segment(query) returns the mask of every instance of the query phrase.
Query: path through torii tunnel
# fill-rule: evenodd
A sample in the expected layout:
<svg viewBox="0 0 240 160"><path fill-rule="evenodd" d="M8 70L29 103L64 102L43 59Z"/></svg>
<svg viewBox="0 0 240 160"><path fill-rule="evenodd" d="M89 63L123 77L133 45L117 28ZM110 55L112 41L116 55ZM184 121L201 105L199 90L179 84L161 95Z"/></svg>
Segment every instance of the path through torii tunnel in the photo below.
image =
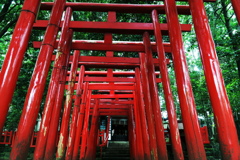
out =
<svg viewBox="0 0 240 160"><path fill-rule="evenodd" d="M115 134L124 134L129 142L131 159L142 160L158 159L164 160L173 158L177 160L183 159L198 160L207 159L204 143L208 143L207 132L199 126L198 117L188 70L182 37L182 32L191 31L192 24L180 24L178 15L187 15L191 16L197 39L208 90L215 119L222 159L227 160L239 160L239 146L238 137L230 105L227 96L222 75L204 6L203 0L190 0L184 5L176 5L175 0L166 0L159 5L146 4L142 5L137 4L75 3L58 0L54 2L42 2L38 0L25 0L8 49L0 74L0 131L5 140L5 144L11 144L10 160L22 160L27 158L30 147L35 146L33 158L36 160L46 159L84 159L89 160L95 159L97 150L107 146L109 138L109 130L112 135L113 120L125 119L127 123L124 133L120 133L119 128L115 127ZM5 121L13 95L24 56L29 42L32 29L44 31L43 40L33 42L34 49L40 49L32 76L16 133L3 131ZM173 63L180 107L185 140L184 144L187 152L187 157L185 157L183 143L180 136L179 123L177 119L167 65ZM107 21L75 21L71 19L73 12L106 12ZM118 13L145 13L151 17L151 23L129 22L118 22ZM164 129L159 98L158 83L162 83L165 103L168 116L169 130ZM102 40L84 40L74 34L79 32L86 33L100 33L104 35ZM141 41L120 41L114 39L114 35L142 35ZM48 20L36 20L38 12L44 10L51 13ZM40 109L41 103L44 104L39 131L34 130ZM240 20L240 0L232 0L237 19ZM101 56L91 56L91 51L100 51L105 53ZM159 15L165 15L166 23L159 22ZM48 73L52 74L48 87L46 84ZM47 86L47 96L43 102L43 92ZM135 56L131 57L127 56L126 52L134 52ZM167 59L165 53L171 54L172 60ZM205 2L214 3L215 0L204 0ZM103 129L100 130L100 123L104 122ZM169 41L163 41L163 37L168 37ZM170 141L166 142L166 135L169 136ZM7 136L12 142L7 143ZM119 56L120 52L124 53Z"/></svg>

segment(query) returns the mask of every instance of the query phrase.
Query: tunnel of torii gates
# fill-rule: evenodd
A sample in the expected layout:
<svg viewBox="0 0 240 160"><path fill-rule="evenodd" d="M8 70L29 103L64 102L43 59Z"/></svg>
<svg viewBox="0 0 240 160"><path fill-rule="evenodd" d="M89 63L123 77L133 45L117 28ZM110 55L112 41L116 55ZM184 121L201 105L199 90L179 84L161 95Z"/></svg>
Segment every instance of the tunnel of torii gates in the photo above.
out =
<svg viewBox="0 0 240 160"><path fill-rule="evenodd" d="M2 144L11 144L12 148L9 159L26 159L34 136L36 141L34 153L34 159L95 159L96 153L96 147L103 147L107 145L110 120L114 117L120 117L128 119L128 138L130 146L131 159L168 159L168 155L165 138L158 92L158 83L162 83L168 117L171 152L175 159L184 159L173 98L171 91L167 65L173 63L181 112L188 158L192 160L202 160L207 159L204 147L204 138L199 125L196 108L183 46L182 32L191 31L191 24L179 24L178 15L191 15L198 43L207 85L216 124L222 159L229 160L239 160L239 146L238 137L231 109L225 88L206 14L202 0L192 0L186 5L176 5L175 0L165 0L163 5L157 5L82 3L68 3L63 0L55 0L55 2L42 2L38 0L25 0L8 49L0 74L0 129L2 136L5 140ZM32 76L16 134L3 130L4 125L24 56L30 37L32 29L45 30L45 34L42 42L34 41L33 47L40 50ZM81 11L107 12L107 22L85 21L71 21L72 13ZM152 23L135 23L117 22L116 13L146 13L151 15ZM39 131L33 132L39 112L47 77L50 70L52 70ZM74 32L91 32L104 34L104 40L73 40ZM133 42L127 41L113 41L113 34L142 35L142 41ZM38 10L45 10L52 11L49 20L35 20ZM105 56L82 56L80 51L94 51L106 51ZM232 0L237 19L240 23L240 0ZM136 57L120 57L114 56L114 52L136 52ZM105 130L99 131L99 121L104 116L107 122ZM167 20L165 24L159 22L158 14L165 14ZM165 53L172 53L172 62L165 57ZM162 36L169 35L169 42L163 42ZM156 42L151 42L149 37L153 35ZM214 0L203 0L207 2L214 2ZM158 53L155 58L152 53ZM52 69L50 63L54 61Z"/></svg>

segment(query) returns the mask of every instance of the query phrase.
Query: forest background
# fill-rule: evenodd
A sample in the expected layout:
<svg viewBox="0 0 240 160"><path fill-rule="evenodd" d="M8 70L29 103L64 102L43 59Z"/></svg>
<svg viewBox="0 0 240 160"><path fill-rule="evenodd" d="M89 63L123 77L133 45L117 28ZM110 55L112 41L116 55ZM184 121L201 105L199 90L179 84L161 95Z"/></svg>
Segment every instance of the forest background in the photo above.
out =
<svg viewBox="0 0 240 160"><path fill-rule="evenodd" d="M230 0L217 0L216 3L205 3L206 8L208 15L213 37L216 47L228 95L232 108L236 125L239 134L240 136L240 27L239 27L233 10L231 5ZM212 142L211 145L218 145L216 138L216 134L211 105L206 87L205 79L202 67L194 31L192 30L191 32L183 33L183 36L191 80L195 98L196 105L201 126L208 125L209 135ZM27 51L23 63L18 81L10 109L5 126L5 130L16 130L25 98L28 86L39 50L33 49L32 45L32 41L41 41L44 35L43 31L33 30ZM15 24L16 24L23 2L23 0L1 0L0 5L0 70L4 60ZM104 21L107 17L106 13L92 12L83 12L80 14L74 12L73 17L74 20ZM124 14L118 16L118 21L131 22L151 22L150 15L145 14L138 15ZM81 0L81 2L112 3L158 4L163 4L159 1L119 0ZM170 75L172 87L179 119L181 119L180 108L179 109L177 90L175 83L174 72L171 63L168 68ZM74 35L77 38L93 40L102 39L104 35L98 34L79 33ZM115 35L114 40L140 41L143 37L131 35L127 36L119 35ZM192 24L192 20L190 16L179 16L180 23L188 23ZM161 84L159 87L161 105L163 113L166 110L161 87ZM49 15L48 11L43 11L38 14L39 19L48 19ZM95 55L101 55L103 52L86 52L82 54ZM159 16L161 23L166 23L166 18L163 16ZM215 151L211 151L216 155L220 155L217 146ZM69 2L80 2L80 0L69 0ZM129 56L134 57L134 53L127 53ZM184 4L187 2L178 2L178 4ZM165 37L164 41L168 41L167 37ZM41 110L44 104L44 100L41 108ZM47 2L51 0L43 0ZM167 56L171 59L171 56Z"/></svg>

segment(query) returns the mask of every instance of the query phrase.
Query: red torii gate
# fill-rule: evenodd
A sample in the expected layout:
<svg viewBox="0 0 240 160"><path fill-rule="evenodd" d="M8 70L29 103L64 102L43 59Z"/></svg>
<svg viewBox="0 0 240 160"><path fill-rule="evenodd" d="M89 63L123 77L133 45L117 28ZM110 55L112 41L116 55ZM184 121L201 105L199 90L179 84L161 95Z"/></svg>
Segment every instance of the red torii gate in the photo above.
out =
<svg viewBox="0 0 240 160"><path fill-rule="evenodd" d="M190 25L178 24L178 14L187 14L191 12L201 55L209 93L217 125L220 146L223 159L239 159L239 147L237 134L229 102L226 93L213 41L210 32L204 7L202 1L193 0L189 1L189 6L176 6L175 0L165 0L163 5L102 4L90 3L67 3L63 0L57 0L53 3L42 3L40 9L45 10L53 10L49 21L38 20L34 23L41 0L25 0L24 5L14 32L0 75L0 101L1 105L0 118L0 130L2 131L15 86L32 28L47 30L43 42L35 42L33 47L40 48L40 52L29 88L17 133L14 141L10 159L25 159L27 155L45 84L51 60L56 59L49 88L40 130L34 155L35 159L49 158L53 157L57 131L66 79L68 83L66 100L58 145L57 158L63 158L66 149L66 159L77 158L81 132L82 136L80 159L93 159L94 146L96 146L94 138L97 134L97 125L91 127L89 141L91 145L86 149L87 133L87 127L90 113L93 114L93 123L101 114L101 99L115 98L131 99L135 103L127 105L126 109L120 108L121 113L129 117L130 137L137 136L136 141L131 141L132 159L167 159L167 153L161 119L160 108L156 84L161 81L156 78L155 71L159 67L164 92L169 121L173 152L175 159L183 159L183 155L178 130L173 100L169 82L165 52L172 53L180 104L181 108L189 159L207 159L200 132L197 115L184 53L181 31L190 31ZM95 11L108 12L108 22L77 22L69 20L73 11ZM132 23L116 22L116 12L129 13L151 13L152 23ZM105 33L104 41L72 41L73 32L96 32ZM112 33L125 34L143 34L143 42L139 43L133 42L112 42ZM106 57L99 57L79 56L79 52L75 51L74 55L70 57L70 50L96 50L106 51ZM96 95L91 93L91 87L102 91L101 85L93 85L89 82L108 82L108 87L113 86L109 95L100 94ZM85 71L84 66L88 68L107 68L105 77L84 77L91 72ZM140 52L138 58L113 57L113 51L131 51ZM134 74L125 72L120 75L133 76L130 78L114 77L113 68L134 70ZM128 83L133 86L124 85L120 87L132 90L128 93L120 91L121 94L114 94L115 90L121 90L115 82ZM70 124L70 135L77 135L74 146L70 145L67 148L68 130ZM167 24L159 24L158 14L167 14ZM239 0L233 0L233 5L239 22ZM169 34L171 44L163 44L162 39L162 34ZM154 34L156 42L151 44L148 34ZM59 28L63 28L59 42L56 39ZM60 22L64 8L67 8L64 21ZM66 67L71 62L71 71L68 77ZM152 59L152 52L157 52L159 59ZM112 109L104 110L104 115L111 115ZM71 109L73 102L72 123L69 124ZM56 57L51 54L55 48L59 49ZM78 65L81 65L80 74L76 76ZM104 73L97 72L92 74L99 75ZM76 96L72 95L76 89ZM94 103L90 99L96 99ZM90 106L94 106L91 112ZM215 0L204 0L210 2Z"/></svg>

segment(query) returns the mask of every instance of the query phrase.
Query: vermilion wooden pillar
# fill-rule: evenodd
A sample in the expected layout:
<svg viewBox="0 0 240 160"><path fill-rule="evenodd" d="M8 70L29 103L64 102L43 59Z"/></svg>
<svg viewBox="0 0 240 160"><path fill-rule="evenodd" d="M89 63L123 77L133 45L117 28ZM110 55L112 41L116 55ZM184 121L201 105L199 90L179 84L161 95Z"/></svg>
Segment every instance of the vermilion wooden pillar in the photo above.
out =
<svg viewBox="0 0 240 160"><path fill-rule="evenodd" d="M135 88L137 100L139 101L138 104L138 111L141 122L142 135L143 141L144 155L144 159L146 160L150 160L151 158L149 142L148 128L147 126L146 115L144 106L143 97L143 93L141 83L140 73L139 68L136 68L135 70L136 86L136 90Z"/></svg>
<svg viewBox="0 0 240 160"><path fill-rule="evenodd" d="M74 144L73 157L72 159L75 160L79 159L78 158L79 152L79 148L82 132L83 126L83 122L85 115L86 112L85 112L87 96L88 88L88 82L85 82L84 84L83 93L81 97L81 99L80 110L78 114L77 125L76 136Z"/></svg>
<svg viewBox="0 0 240 160"><path fill-rule="evenodd" d="M133 109L134 117L136 132L136 151L137 149L136 159L140 160L144 160L144 156L143 143L142 132L140 119L139 110L140 103L140 99L138 99L138 97L136 93L136 91L132 92L134 93L134 104Z"/></svg>
<svg viewBox="0 0 240 160"><path fill-rule="evenodd" d="M94 129L94 136L95 134L93 142L93 147L92 154L93 152L92 156L94 160L96 159L97 150L99 139L99 128L100 120L99 122L100 118L99 109L97 113L97 119L96 117L97 121Z"/></svg>
<svg viewBox="0 0 240 160"><path fill-rule="evenodd" d="M74 87L76 75L76 70L75 73L73 72L70 73L70 75L67 89L66 94L66 100L64 106L64 110L62 118L60 133L60 136L58 144L56 158L59 159L63 159L63 158L65 154L67 143L68 138L69 134L69 125L70 117L72 106L72 102L74 91ZM80 80L82 83L84 74L81 74L82 77L79 78L81 78Z"/></svg>
<svg viewBox="0 0 240 160"><path fill-rule="evenodd" d="M168 156L166 147L166 143L164 135L164 128L163 128L161 112L159 99L155 72L153 58L150 39L148 32L145 32L143 35L143 40L145 48L146 57L146 61L148 73L149 85L150 92L152 104L153 114L154 114L155 126L156 135L157 145L158 155L159 159L166 160L168 159Z"/></svg>
<svg viewBox="0 0 240 160"><path fill-rule="evenodd" d="M240 0L231 0L232 4L233 7L238 21L239 26L240 24Z"/></svg>
<svg viewBox="0 0 240 160"><path fill-rule="evenodd" d="M95 134L93 146L94 146L93 148L93 152L92 150L93 154L92 156L95 160L96 158L97 150L99 138L98 134L99 136L99 121L100 115L98 111L97 120L98 118L97 125L95 125L95 131L94 129ZM108 132L107 133L108 135Z"/></svg>
<svg viewBox="0 0 240 160"><path fill-rule="evenodd" d="M20 70L25 52L28 45L28 43L33 24L35 20L41 0L25 0L18 20L14 30L8 50L0 72L0 98L1 96L0 103L1 104L0 111L0 135L2 135L2 132L8 111L12 98L16 84Z"/></svg>
<svg viewBox="0 0 240 160"><path fill-rule="evenodd" d="M188 71L188 68L185 55L184 50L181 32L176 6L175 0L164 0L166 13L169 30L170 41L172 48L173 61L176 78L177 87L182 116L187 147L189 158L192 160L206 160L206 154L204 148L199 126L197 113L193 95L192 88Z"/></svg>
<svg viewBox="0 0 240 160"><path fill-rule="evenodd" d="M23 110L19 124L17 133L15 138L10 156L10 159L26 159L30 143L31 138L36 121L41 101L48 72L50 66L51 58L53 50L53 46L56 39L59 28L59 26L63 11L64 10L65 0L56 0L53 8L49 23L53 25L48 25L39 55L38 57L30 84L26 98Z"/></svg>
<svg viewBox="0 0 240 160"><path fill-rule="evenodd" d="M55 94L55 102L51 116L51 121L49 125L49 133L48 133L46 138L47 140L45 152L44 157L44 159L53 159L56 147L56 142L58 137L59 139L58 130L59 119L61 111L61 110L64 94L66 77L68 68L66 67L69 63L69 58L72 39L73 34L72 30L69 30L69 33L66 34L71 37L69 42L65 43L64 43L66 47L63 48L63 54L64 54L68 53L65 58L65 63L62 67L60 73L59 83L58 88L59 93Z"/></svg>
<svg viewBox="0 0 240 160"><path fill-rule="evenodd" d="M108 12L108 14L107 21L110 22L116 22L116 12L110 12L112 11ZM105 33L104 38L104 43L108 44L112 44L112 33ZM114 56L114 52L112 51L106 51L106 57L112 57ZM108 74L106 75L109 77L113 77L113 69L107 69ZM114 91L112 90L110 90L110 94L114 94ZM110 85L112 85L115 83L111 82L110 81Z"/></svg>
<svg viewBox="0 0 240 160"><path fill-rule="evenodd" d="M208 89L214 114L218 135L222 157L223 159L228 160L233 160L240 159L239 150L239 145L237 132L233 117L231 108L226 92L225 86L216 52L214 42L211 35L210 28L208 24L208 19L206 15L206 10L205 12L203 1L191 0L189 2L194 24L195 31L197 36L202 61Z"/></svg>
<svg viewBox="0 0 240 160"><path fill-rule="evenodd" d="M109 136L110 124L111 120L111 116L108 116L107 122L106 126L107 124L106 129L107 138Z"/></svg>
<svg viewBox="0 0 240 160"><path fill-rule="evenodd" d="M98 111L99 113L99 101L100 100L96 99L96 103L95 103L92 116L91 125L88 141L87 147L85 160L95 160L96 158L96 153L94 153L96 146L97 148L95 141L96 139L97 141L96 137L98 137L98 135L96 131L96 128L98 128L99 115Z"/></svg>
<svg viewBox="0 0 240 160"><path fill-rule="evenodd" d="M66 66L68 65L69 61L69 57L68 55L68 60L64 61L66 62L62 68L61 71L61 75L59 81L59 85L57 93L55 97L55 103L53 109L50 126L48 135L47 139L47 143L45 151L44 159L54 159L55 157L57 140L59 136L58 133L60 113L61 113L62 105L64 94L66 78L67 73L68 69ZM70 44L66 44L67 48L66 47L66 52L70 52L70 49L71 45ZM74 67L71 67L71 71L72 69ZM75 53L77 52L76 50ZM74 64L74 59L73 62Z"/></svg>
<svg viewBox="0 0 240 160"><path fill-rule="evenodd" d="M130 116L128 115L128 136L129 144L130 158L132 160L134 156L134 153L132 143L133 136L132 135L132 127L130 121ZM127 113L129 114L131 113Z"/></svg>
<svg viewBox="0 0 240 160"><path fill-rule="evenodd" d="M147 121L148 127L149 140L151 157L153 159L158 159L158 155L156 137L156 133L155 129L154 116L152 108L152 104L150 92L149 83L148 77L146 60L145 53L140 53L140 64L141 76L142 86L144 95L143 99L144 98L145 109Z"/></svg>
<svg viewBox="0 0 240 160"><path fill-rule="evenodd" d="M161 77L164 94L165 101L168 114L168 118L170 129L170 135L174 158L175 160L179 160L184 159L184 157L182 149L180 134L179 134L177 118L172 92L170 86L170 82L167 67L165 52L163 44L162 37L160 30L158 14L156 10L152 10L152 18L154 29L155 38L157 47L157 51L159 63L160 73L161 71Z"/></svg>
<svg viewBox="0 0 240 160"><path fill-rule="evenodd" d="M87 100L85 112L84 123L82 133L81 145L80 154L80 158L78 159L83 160L85 159L86 152L86 149L88 141L87 142L88 138L88 131L89 117L90 113L91 97L91 92L93 91L89 90L86 99L87 97Z"/></svg>
<svg viewBox="0 0 240 160"><path fill-rule="evenodd" d="M68 137L69 135L69 125L70 117L72 106L72 101L74 92L74 88L76 75L76 70L75 72L71 72L69 78L68 87L66 93L66 100L64 106L64 110L62 118L60 133L60 137L59 139L57 153L56 158L63 159L66 150ZM84 74L84 70L82 66L81 68L81 74L79 74L79 79L80 83L84 82L83 81ZM80 85L81 87L81 83Z"/></svg>
<svg viewBox="0 0 240 160"><path fill-rule="evenodd" d="M59 50L55 59L54 65L50 82L48 89L48 92L44 107L40 130L39 129L36 146L34 154L34 159L43 159L49 130L52 114L52 113L58 86L59 88L59 81L62 67L67 63L64 61L68 60L67 56L69 56L70 52L66 53L63 53L63 51ZM71 15L72 11L71 8L67 8L64 23L62 28L62 32L58 48L62 49L62 50L67 47L64 42L70 38L68 38L69 30L69 23L71 19Z"/></svg>
<svg viewBox="0 0 240 160"><path fill-rule="evenodd" d="M132 160L133 160L137 159L137 153L136 144L137 146L136 141L136 135L135 124L134 117L133 108L132 104L129 108L128 124L128 129L129 133L128 131L129 137L130 152L130 156Z"/></svg>
<svg viewBox="0 0 240 160"><path fill-rule="evenodd" d="M68 159L71 160L72 158L73 150L76 134L77 125L77 121L80 105L82 95L83 87L83 83L84 73L85 71L84 66L81 66L80 71L78 76L78 80L76 92L76 97L74 103L74 107L72 112L72 116L70 128L70 133L69 133L67 149L65 159L68 160ZM78 53L77 60L79 56L79 54ZM75 81L73 78L71 81ZM79 60L75 61L78 62L78 61Z"/></svg>

